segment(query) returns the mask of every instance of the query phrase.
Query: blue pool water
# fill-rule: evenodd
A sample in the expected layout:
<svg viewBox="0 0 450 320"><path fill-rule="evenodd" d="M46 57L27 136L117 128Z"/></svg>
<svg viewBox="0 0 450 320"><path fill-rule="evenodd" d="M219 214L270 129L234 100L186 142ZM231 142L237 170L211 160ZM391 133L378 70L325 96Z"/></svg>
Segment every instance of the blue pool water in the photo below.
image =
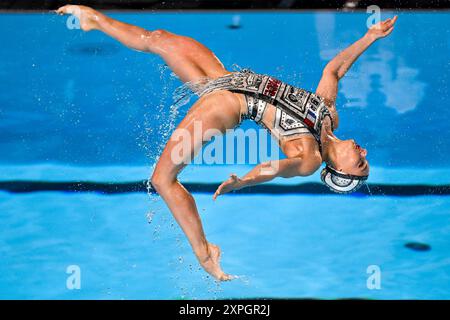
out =
<svg viewBox="0 0 450 320"><path fill-rule="evenodd" d="M209 239L223 248L223 269L240 277L229 283L217 284L201 272L184 237L162 201L156 195L134 192L114 194L52 191L13 193L2 190L0 194L0 298L51 299L150 299L280 297L407 299L448 299L450 284L450 197L443 194L426 192L418 196L387 195L383 196L249 193L224 196L214 203L209 193L194 193ZM98 32L84 33L66 28L66 17L42 14L0 14L0 35L4 42L0 54L0 184L24 181L39 182L92 182L117 183L143 180L150 176L154 162L173 128L188 106L175 117L170 111L173 91L181 84L157 57L129 50ZM340 114L338 136L355 139L368 149L371 166L371 183L404 187L420 185L441 190L450 184L450 111L448 104L450 42L449 13L400 12L397 26L390 38L377 43L358 60L341 84L337 103ZM210 47L228 68L235 64L268 74L313 91L325 64L335 54L364 33L367 14L323 12L284 13L111 13L112 17L150 29L161 28L193 37ZM218 184L232 172L241 174L250 169L249 165L191 166L181 175L182 182ZM66 286L66 267L77 264L81 270L81 290L69 290ZM369 290L366 284L370 264L381 268L381 290ZM273 181L275 187L319 181L317 174L312 177ZM410 250L405 243L428 244L432 249L425 251ZM241 29L228 29L235 15L240 15ZM253 123L244 123L243 128L255 128Z"/></svg>

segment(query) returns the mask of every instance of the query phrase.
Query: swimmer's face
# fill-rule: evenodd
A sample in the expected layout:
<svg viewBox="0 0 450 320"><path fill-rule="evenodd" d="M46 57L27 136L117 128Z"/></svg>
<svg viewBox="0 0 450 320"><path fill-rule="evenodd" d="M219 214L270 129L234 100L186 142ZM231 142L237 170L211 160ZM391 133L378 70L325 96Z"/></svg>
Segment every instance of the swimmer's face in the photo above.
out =
<svg viewBox="0 0 450 320"><path fill-rule="evenodd" d="M369 174L369 166L368 162L366 158L367 154L367 150L358 145L354 140L342 140L337 143L335 150L335 154L336 156L333 162L333 165L336 170L344 172L348 174L359 176L364 176Z"/></svg>

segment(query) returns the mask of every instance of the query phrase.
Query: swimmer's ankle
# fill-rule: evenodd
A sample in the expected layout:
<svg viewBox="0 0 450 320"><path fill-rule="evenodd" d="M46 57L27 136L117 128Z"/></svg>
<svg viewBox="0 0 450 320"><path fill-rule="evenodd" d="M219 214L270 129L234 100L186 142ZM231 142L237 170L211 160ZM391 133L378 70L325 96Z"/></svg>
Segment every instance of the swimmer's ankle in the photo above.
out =
<svg viewBox="0 0 450 320"><path fill-rule="evenodd" d="M209 245L211 244L207 243L206 243L203 248L195 250L194 249L194 253L197 259L201 264L205 263L209 260L211 259L211 251Z"/></svg>

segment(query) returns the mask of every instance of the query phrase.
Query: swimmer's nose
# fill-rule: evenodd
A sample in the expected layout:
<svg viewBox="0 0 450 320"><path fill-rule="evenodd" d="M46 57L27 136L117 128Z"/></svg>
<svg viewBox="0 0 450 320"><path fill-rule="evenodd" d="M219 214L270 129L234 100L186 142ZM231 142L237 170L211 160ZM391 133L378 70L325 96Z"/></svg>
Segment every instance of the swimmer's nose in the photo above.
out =
<svg viewBox="0 0 450 320"><path fill-rule="evenodd" d="M361 155L364 157L366 157L368 153L367 149L361 148Z"/></svg>

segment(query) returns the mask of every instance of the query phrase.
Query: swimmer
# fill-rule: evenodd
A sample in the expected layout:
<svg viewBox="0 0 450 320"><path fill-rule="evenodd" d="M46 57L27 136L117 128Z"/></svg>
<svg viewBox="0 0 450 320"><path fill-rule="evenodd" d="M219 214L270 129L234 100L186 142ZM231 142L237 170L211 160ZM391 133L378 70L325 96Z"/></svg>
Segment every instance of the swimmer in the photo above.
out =
<svg viewBox="0 0 450 320"><path fill-rule="evenodd" d="M243 118L249 118L260 124L275 136L286 159L261 163L241 178L233 174L219 186L212 198L246 187L266 182L278 177L287 178L312 175L324 162L326 166L321 173L321 180L332 190L339 193L349 193L360 187L368 177L369 167L366 150L353 140L340 140L334 133L339 124L338 113L335 104L339 82L359 56L376 41L387 36L393 31L397 16L380 22L368 30L365 35L333 58L323 69L321 79L314 93L292 86L272 77L247 70L232 72L228 71L210 49L193 39L163 30L147 30L115 20L89 7L72 5L66 5L55 11L59 14L73 14L79 18L81 29L85 31L99 30L132 49L159 55L178 77L183 82L195 83L206 78L212 79L201 91L198 100L177 127L190 133L189 154L183 155L190 160L211 137L194 134L194 121L201 121L203 130L215 129L222 133L239 125ZM234 277L224 273L220 265L220 248L207 241L194 198L176 178L189 161L172 161L171 153L178 143L178 139L169 139L152 174L151 183L165 202L188 239L201 266L217 280L229 280Z"/></svg>

